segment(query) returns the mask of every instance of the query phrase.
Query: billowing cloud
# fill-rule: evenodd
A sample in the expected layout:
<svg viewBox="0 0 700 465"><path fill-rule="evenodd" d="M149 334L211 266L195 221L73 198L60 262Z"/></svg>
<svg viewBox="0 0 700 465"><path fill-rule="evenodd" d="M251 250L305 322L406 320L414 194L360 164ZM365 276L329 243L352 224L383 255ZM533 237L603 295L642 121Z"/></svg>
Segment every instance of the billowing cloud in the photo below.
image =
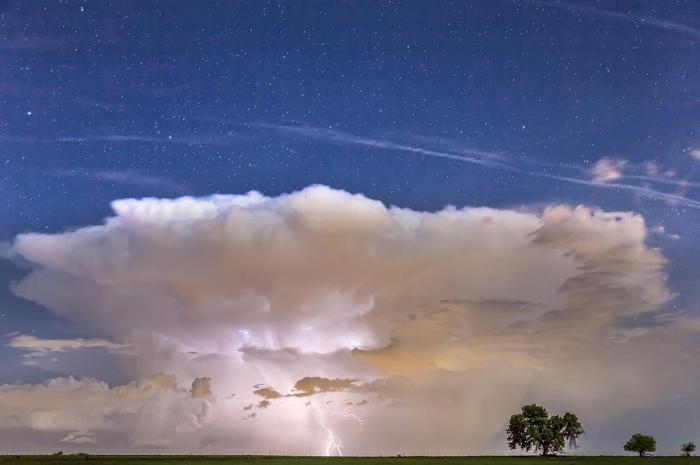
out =
<svg viewBox="0 0 700 465"><path fill-rule="evenodd" d="M675 400L692 401L695 359L667 362L676 353L695 353L693 333L680 315L656 316L673 297L666 285L663 253L646 245L647 228L643 218L633 213L610 213L584 207L554 206L541 212L449 207L433 213L386 206L377 201L319 185L275 198L256 193L173 199L126 199L113 202L114 215L103 224L59 234L22 234L15 239L14 251L34 266L31 272L13 288L18 295L36 302L85 331L92 331L131 351L131 355L113 354L124 375L138 380L159 372L173 373L168 391L187 404L208 405L208 412L162 403L158 418L166 424L185 415L192 440L208 450L315 454L324 451L329 429L342 436L347 453L449 453L502 451L505 419L524 402L541 401L553 409L571 409L602 426L637 411L656 408L668 392ZM71 422L58 423L63 435L94 432L99 447L103 417L96 403L86 403ZM138 427L163 443L181 433L158 429L152 420ZM41 431L40 424L27 421L7 426ZM46 395L42 387L23 386L28 396ZM190 391L177 388L197 378Z"/></svg>
<svg viewBox="0 0 700 465"><path fill-rule="evenodd" d="M90 379L56 378L39 385L0 385L0 429L28 429L45 432L69 432L58 441L79 444L96 443L95 432L117 432L127 435L135 445L172 445L175 438L203 427L212 415L210 406L206 401L198 400L185 389L179 389L173 376L158 374L122 386L110 387L105 383ZM167 415L169 422L159 422L163 415Z"/></svg>
<svg viewBox="0 0 700 465"><path fill-rule="evenodd" d="M598 182L608 182L620 179L623 175L623 169L627 163L627 160L605 157L603 157L594 164L590 171L592 179Z"/></svg>
<svg viewBox="0 0 700 465"><path fill-rule="evenodd" d="M694 159L698 161L700 161L700 149L692 149L687 153Z"/></svg>
<svg viewBox="0 0 700 465"><path fill-rule="evenodd" d="M207 377L201 377L196 379L192 382L192 386L190 391L192 398L206 398L212 396L213 392L211 386L211 378Z"/></svg>

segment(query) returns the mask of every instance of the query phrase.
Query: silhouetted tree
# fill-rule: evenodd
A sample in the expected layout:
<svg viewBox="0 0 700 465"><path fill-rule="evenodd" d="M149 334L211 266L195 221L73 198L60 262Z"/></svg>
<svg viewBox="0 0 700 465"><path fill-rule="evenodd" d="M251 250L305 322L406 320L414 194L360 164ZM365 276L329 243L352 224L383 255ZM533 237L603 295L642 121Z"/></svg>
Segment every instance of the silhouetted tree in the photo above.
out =
<svg viewBox="0 0 700 465"><path fill-rule="evenodd" d="M683 454L687 457L691 456L691 453L695 451L696 449L696 445L692 442L688 442L681 445L681 450Z"/></svg>
<svg viewBox="0 0 700 465"><path fill-rule="evenodd" d="M522 407L520 414L511 416L507 433L508 446L512 449L520 448L526 451L541 451L543 456L562 451L567 444L571 448L576 447L576 439L585 433L576 415L568 412L562 416L556 415L550 417L545 407L533 404Z"/></svg>
<svg viewBox="0 0 700 465"><path fill-rule="evenodd" d="M636 433L630 438L624 446L624 450L638 453L640 457L644 456L647 453L656 451L656 443L655 439L651 436Z"/></svg>

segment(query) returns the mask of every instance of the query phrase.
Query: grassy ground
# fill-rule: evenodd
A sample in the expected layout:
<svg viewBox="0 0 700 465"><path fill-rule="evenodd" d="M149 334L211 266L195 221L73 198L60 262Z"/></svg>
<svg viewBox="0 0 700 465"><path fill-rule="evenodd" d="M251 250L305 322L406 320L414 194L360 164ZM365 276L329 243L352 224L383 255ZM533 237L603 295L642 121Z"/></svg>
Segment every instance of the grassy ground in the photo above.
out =
<svg viewBox="0 0 700 465"><path fill-rule="evenodd" d="M685 458L681 457L650 457L646 458L605 456L601 457L584 456L574 457L561 457L544 459L535 457L431 457L373 458L358 457L336 458L297 457L243 456L85 456L78 455L50 456L7 456L0 456L0 465L64 465L89 463L93 465L182 465L186 464L203 465L540 465L544 464L569 465L700 465L700 457Z"/></svg>

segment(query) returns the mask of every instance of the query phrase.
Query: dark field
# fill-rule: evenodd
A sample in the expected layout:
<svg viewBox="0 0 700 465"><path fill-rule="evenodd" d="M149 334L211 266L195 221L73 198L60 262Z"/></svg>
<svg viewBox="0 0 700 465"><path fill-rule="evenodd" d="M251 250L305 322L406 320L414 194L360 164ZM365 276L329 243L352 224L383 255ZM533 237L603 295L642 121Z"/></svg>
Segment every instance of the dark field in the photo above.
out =
<svg viewBox="0 0 700 465"><path fill-rule="evenodd" d="M649 457L643 458L628 456L602 456L598 457L586 456L549 458L527 457L406 457L399 458L389 457L350 457L340 458L260 456L87 456L76 455L52 456L22 456L6 455L0 457L0 464L34 465L73 464L88 462L94 465L177 465L184 464L207 465L379 465L537 465L545 464L576 465L643 465L648 464L671 465L689 464L700 465L700 457Z"/></svg>

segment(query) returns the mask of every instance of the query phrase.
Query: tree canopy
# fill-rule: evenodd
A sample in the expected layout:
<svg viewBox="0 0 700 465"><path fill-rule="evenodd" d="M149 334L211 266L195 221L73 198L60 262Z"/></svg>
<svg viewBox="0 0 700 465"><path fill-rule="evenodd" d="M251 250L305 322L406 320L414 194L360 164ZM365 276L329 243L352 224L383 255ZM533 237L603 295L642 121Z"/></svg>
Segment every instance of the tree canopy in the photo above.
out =
<svg viewBox="0 0 700 465"><path fill-rule="evenodd" d="M656 452L656 443L655 439L651 436L636 433L630 438L624 446L624 451L637 452L640 457L645 455L650 452Z"/></svg>
<svg viewBox="0 0 700 465"><path fill-rule="evenodd" d="M694 452L696 449L696 445L692 442L688 442L681 445L681 451L684 455L689 457L693 451Z"/></svg>
<svg viewBox="0 0 700 465"><path fill-rule="evenodd" d="M541 451L543 456L562 451L567 444L572 448L576 447L576 439L585 433L576 415L568 412L562 416L556 415L550 417L547 411L544 407L535 404L531 404L521 408L521 413L511 416L507 433L508 446L512 449L520 448L528 452L532 450L536 452Z"/></svg>

